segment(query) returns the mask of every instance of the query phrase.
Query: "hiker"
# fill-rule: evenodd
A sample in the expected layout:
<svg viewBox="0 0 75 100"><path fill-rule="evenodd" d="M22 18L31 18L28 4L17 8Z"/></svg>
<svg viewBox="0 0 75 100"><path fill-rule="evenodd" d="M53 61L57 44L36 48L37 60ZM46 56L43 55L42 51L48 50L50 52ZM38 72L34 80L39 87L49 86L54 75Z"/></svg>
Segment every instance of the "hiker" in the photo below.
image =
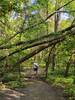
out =
<svg viewBox="0 0 75 100"><path fill-rule="evenodd" d="M38 69L39 67L38 63L33 63L33 69L37 76Z"/></svg>

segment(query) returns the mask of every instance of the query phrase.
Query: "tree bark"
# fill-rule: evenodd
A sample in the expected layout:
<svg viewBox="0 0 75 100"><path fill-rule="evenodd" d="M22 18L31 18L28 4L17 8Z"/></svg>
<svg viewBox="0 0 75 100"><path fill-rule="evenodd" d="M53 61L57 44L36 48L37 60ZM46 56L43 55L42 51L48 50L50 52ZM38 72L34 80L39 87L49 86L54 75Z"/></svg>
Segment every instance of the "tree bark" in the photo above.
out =
<svg viewBox="0 0 75 100"><path fill-rule="evenodd" d="M69 70L72 58L72 53L69 60L67 63L66 69L65 72L65 77L69 76L68 75Z"/></svg>
<svg viewBox="0 0 75 100"><path fill-rule="evenodd" d="M56 35L59 27L60 14L61 13L56 13L54 17L55 17L54 22L54 31ZM52 51L53 51L52 54L52 71L56 70L55 69L55 65L56 55L56 46L55 46ZM57 2L56 0L55 7L55 12L57 10L59 6L58 0ZM59 11L60 10L58 10L58 11Z"/></svg>
<svg viewBox="0 0 75 100"><path fill-rule="evenodd" d="M45 72L46 72L45 77L46 79L48 75L48 70L50 62L50 56L52 52L52 49L56 46L54 45L53 45L50 50L49 53L46 63L46 67Z"/></svg>

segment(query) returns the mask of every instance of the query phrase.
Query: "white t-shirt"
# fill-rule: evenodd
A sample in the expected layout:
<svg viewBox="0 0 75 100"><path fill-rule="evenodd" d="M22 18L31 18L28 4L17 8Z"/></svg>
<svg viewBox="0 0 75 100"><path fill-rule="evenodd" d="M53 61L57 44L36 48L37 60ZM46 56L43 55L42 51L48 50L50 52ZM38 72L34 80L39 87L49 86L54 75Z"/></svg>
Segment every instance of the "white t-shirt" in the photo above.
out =
<svg viewBox="0 0 75 100"><path fill-rule="evenodd" d="M33 68L38 68L39 67L38 63L33 63Z"/></svg>

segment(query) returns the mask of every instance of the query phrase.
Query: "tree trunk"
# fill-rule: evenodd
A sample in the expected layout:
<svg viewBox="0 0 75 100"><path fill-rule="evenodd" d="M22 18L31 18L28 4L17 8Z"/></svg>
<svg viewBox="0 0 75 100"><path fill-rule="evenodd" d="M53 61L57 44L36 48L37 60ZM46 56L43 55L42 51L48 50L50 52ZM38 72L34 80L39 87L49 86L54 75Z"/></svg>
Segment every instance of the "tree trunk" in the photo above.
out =
<svg viewBox="0 0 75 100"><path fill-rule="evenodd" d="M54 29L55 35L57 33L59 25L60 15L61 14L57 13L55 15L55 21L54 19L55 23L54 25ZM55 57L56 53L55 55L56 51L56 46L55 46L52 51L53 51L52 54L52 71L56 70L55 69ZM59 5L58 1L56 1L55 7L55 11L58 9Z"/></svg>
<svg viewBox="0 0 75 100"><path fill-rule="evenodd" d="M68 75L69 70L72 58L72 53L70 57L70 58L67 64L64 76L67 77Z"/></svg>
<svg viewBox="0 0 75 100"><path fill-rule="evenodd" d="M70 66L70 62L68 62L66 68L65 73L65 77L69 76L68 75L69 70Z"/></svg>
<svg viewBox="0 0 75 100"><path fill-rule="evenodd" d="M50 60L51 56L52 50L55 46L56 45L53 45L50 50L49 53L48 57L46 61L46 66L45 73L46 71L45 78L47 78L48 74L48 70L50 62L51 58Z"/></svg>
<svg viewBox="0 0 75 100"><path fill-rule="evenodd" d="M52 71L56 70L55 69L55 53L53 51L52 58Z"/></svg>

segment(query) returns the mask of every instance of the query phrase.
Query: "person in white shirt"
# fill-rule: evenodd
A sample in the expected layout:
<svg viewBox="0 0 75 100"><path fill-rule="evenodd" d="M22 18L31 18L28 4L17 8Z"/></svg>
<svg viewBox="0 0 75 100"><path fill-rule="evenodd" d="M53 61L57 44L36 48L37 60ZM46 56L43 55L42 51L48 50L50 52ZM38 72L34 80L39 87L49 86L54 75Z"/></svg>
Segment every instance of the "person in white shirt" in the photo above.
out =
<svg viewBox="0 0 75 100"><path fill-rule="evenodd" d="M34 61L33 65L33 69L37 76L39 66L37 62L36 64Z"/></svg>

